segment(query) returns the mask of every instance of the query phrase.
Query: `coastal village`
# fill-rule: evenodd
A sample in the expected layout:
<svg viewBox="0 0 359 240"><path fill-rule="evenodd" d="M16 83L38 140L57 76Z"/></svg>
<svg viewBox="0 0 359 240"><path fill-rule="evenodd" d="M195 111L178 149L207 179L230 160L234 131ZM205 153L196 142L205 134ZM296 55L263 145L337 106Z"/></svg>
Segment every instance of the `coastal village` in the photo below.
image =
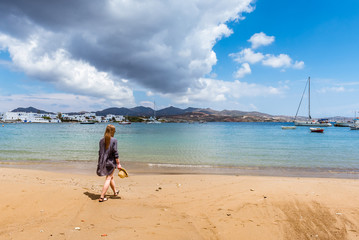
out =
<svg viewBox="0 0 359 240"><path fill-rule="evenodd" d="M208 122L286 122L291 121L291 117L279 116L273 116L257 112L251 112L231 111L225 110L220 112L208 108L206 109L195 108L181 109L173 107L170 107L156 111L150 108L138 107L130 109L124 108L112 108L97 112L57 113L48 112L31 107L27 108L18 108L8 112L0 113L0 122L7 123L13 123L17 122L26 123L51 123L74 122L86 123L117 122L142 122L149 123L167 122L178 123L182 122L191 123L197 122L201 123Z"/></svg>
<svg viewBox="0 0 359 240"><path fill-rule="evenodd" d="M218 122L293 122L295 119L289 116L275 116L258 112L246 112L234 110L229 110L217 111L207 108L192 108L182 109L173 107L169 107L156 111L151 108L140 107L130 108L110 108L95 112L87 112L59 113L48 112L31 107L27 108L18 108L8 112L0 113L0 122L5 123L53 123L74 122L90 124L96 123L117 122L125 124L130 124L131 122L154 123L159 123L163 122L172 123L195 123ZM354 121L352 118L338 117L314 120L320 122L326 121L346 126ZM307 121L307 117L297 116L296 121Z"/></svg>
<svg viewBox="0 0 359 240"><path fill-rule="evenodd" d="M111 112L107 109L97 112L62 113L55 113L47 112L30 107L22 109L0 113L0 123L60 123L67 122L90 123L95 123L118 122L127 124L131 122L156 123L164 122L173 123L188 123L223 122L293 122L294 118L287 116L274 116L257 112L249 112L231 111L225 110L221 112L209 109L196 109L189 111L171 107L157 111L157 115L153 109L147 109L147 111L135 112L130 109L120 112L114 107ZM336 122L340 121L345 123L354 121L352 120L354 119L339 117L330 119L331 122ZM297 120L305 120L305 117L297 117Z"/></svg>
<svg viewBox="0 0 359 240"><path fill-rule="evenodd" d="M105 116L98 116L94 113L87 113L75 115L64 114L60 113L56 114L45 113L19 112L7 112L0 114L0 121L10 123L16 122L31 123L50 123L73 122L113 122L113 121L120 122L125 120L124 116L120 115L115 115L109 114Z"/></svg>
<svg viewBox="0 0 359 240"><path fill-rule="evenodd" d="M91 123L118 122L148 122L152 123L167 122L178 123L183 122L192 123L197 122L201 123L208 122L286 122L290 120L282 117L255 116L249 115L234 116L226 114L222 115L198 111L181 114L177 114L161 116L157 118L154 116L135 116L111 114L107 114L104 116L99 116L94 112L87 112L75 114L61 113L51 113L19 112L9 111L4 113L0 113L0 122L5 123L57 123L68 122Z"/></svg>

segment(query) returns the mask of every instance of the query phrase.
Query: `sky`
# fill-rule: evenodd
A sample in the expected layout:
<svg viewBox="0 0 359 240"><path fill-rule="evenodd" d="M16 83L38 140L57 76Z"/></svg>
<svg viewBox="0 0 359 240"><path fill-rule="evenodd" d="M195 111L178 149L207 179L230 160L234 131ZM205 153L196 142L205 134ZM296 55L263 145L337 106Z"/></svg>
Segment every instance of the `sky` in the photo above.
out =
<svg viewBox="0 0 359 240"><path fill-rule="evenodd" d="M184 0L180 1L140 0L106 0L98 1L76 0L51 1L41 0L0 0L0 113L20 107L31 107L54 112L96 111L111 107L126 107L145 106L160 109L171 106L182 108L192 107L211 108L217 110L257 111L274 115L295 115L308 77L311 77L311 117L323 117L340 116L353 117L359 109L359 0L336 1L332 0L256 0ZM298 115L306 116L308 111L306 92Z"/></svg>

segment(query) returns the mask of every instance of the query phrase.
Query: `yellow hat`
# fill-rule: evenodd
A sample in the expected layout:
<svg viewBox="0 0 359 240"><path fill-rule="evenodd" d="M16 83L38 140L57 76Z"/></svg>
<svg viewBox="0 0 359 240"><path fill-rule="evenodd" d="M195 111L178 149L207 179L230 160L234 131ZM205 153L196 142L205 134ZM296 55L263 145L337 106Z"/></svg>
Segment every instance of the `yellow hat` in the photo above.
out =
<svg viewBox="0 0 359 240"><path fill-rule="evenodd" d="M121 179L122 178L128 177L128 173L127 172L124 168L120 168L119 171L118 175Z"/></svg>

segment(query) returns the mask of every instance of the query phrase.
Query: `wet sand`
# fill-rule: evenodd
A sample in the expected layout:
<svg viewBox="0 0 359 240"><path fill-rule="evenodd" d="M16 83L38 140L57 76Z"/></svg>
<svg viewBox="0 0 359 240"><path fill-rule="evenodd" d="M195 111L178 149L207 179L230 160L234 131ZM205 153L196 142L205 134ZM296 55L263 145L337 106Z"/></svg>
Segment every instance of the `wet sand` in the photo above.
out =
<svg viewBox="0 0 359 240"><path fill-rule="evenodd" d="M115 178L120 190L120 197L113 197L109 191L109 200L102 203L97 202L104 179L95 175L44 171L1 167L0 172L0 188L3 194L0 200L0 239L147 239L326 239L359 239L359 180L355 179L278 177L190 174L132 174L129 168L130 177L125 179Z"/></svg>
<svg viewBox="0 0 359 240"><path fill-rule="evenodd" d="M139 162L122 162L126 168L131 169L131 173L138 174L191 174L230 175L253 176L270 176L289 177L334 178L359 179L359 170L351 168L320 168L298 167L285 167L245 166L231 166L209 165L193 165L171 164L166 164ZM83 161L6 161L0 162L0 167L40 170L63 173L70 173L92 175L94 174L98 163L94 161Z"/></svg>

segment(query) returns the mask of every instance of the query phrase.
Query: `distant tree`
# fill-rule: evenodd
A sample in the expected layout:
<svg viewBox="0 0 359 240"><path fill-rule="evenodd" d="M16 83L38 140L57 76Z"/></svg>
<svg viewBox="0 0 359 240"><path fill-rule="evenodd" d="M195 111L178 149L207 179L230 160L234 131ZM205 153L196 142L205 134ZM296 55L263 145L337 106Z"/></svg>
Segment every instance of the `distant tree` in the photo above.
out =
<svg viewBox="0 0 359 240"><path fill-rule="evenodd" d="M144 121L143 118L140 117L130 116L129 115L128 120L131 122L143 122Z"/></svg>
<svg viewBox="0 0 359 240"><path fill-rule="evenodd" d="M62 121L63 121L62 114L60 111L57 116L59 120L60 119Z"/></svg>

